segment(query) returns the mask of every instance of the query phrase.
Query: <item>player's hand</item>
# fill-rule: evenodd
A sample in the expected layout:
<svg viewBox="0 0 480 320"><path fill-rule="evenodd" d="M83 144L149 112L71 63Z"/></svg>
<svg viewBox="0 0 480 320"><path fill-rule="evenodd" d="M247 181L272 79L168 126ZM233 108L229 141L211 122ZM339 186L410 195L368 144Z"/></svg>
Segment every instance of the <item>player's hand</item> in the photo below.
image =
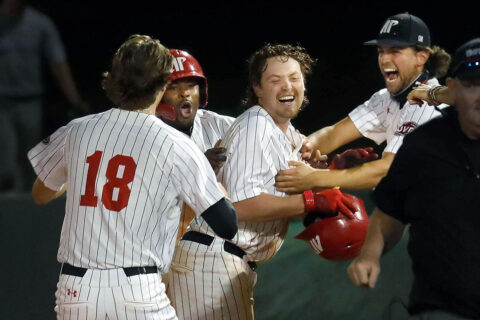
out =
<svg viewBox="0 0 480 320"><path fill-rule="evenodd" d="M288 193L288 194L299 193L309 189L313 189L315 180L313 174L317 170L300 161L288 161L291 168L279 171L275 178L275 186L278 191Z"/></svg>
<svg viewBox="0 0 480 320"><path fill-rule="evenodd" d="M306 161L310 160L312 156L314 151L312 142L309 141L308 138L304 137L303 143L301 149L300 148L301 158Z"/></svg>
<svg viewBox="0 0 480 320"><path fill-rule="evenodd" d="M430 86L426 85L421 85L410 91L410 92L407 97L409 104L414 105L422 106L425 100L425 103L426 101L428 105L439 105L440 103L436 101L430 99L428 93L431 88Z"/></svg>
<svg viewBox="0 0 480 320"><path fill-rule="evenodd" d="M215 173L218 173L219 169L224 166L223 165L227 158L225 154L226 150L224 147L219 147L222 140L218 140L214 147L214 148L209 149L205 152L205 156L206 156Z"/></svg>
<svg viewBox="0 0 480 320"><path fill-rule="evenodd" d="M335 216L340 212L350 219L356 219L354 214L357 210L353 203L353 199L347 195L342 193L339 189L328 189L320 192L313 192L309 189L303 193L304 198L305 210L306 213L315 212L319 213L320 217L325 218Z"/></svg>
<svg viewBox="0 0 480 320"><path fill-rule="evenodd" d="M373 148L371 147L363 148L349 149L340 154L335 155L332 160L328 168L331 169L346 169L351 168L376 159L378 158L378 154L373 152Z"/></svg>
<svg viewBox="0 0 480 320"><path fill-rule="evenodd" d="M380 272L380 266L378 258L368 257L361 254L356 258L355 258L349 266L347 272L351 280L355 285L359 286L363 286L371 288L374 288Z"/></svg>
<svg viewBox="0 0 480 320"><path fill-rule="evenodd" d="M321 155L320 150L315 150L314 152L313 145L310 141L309 141L307 137L304 137L302 148L300 149L301 157L303 160L308 162L313 168L324 169L328 167L327 159L327 155Z"/></svg>

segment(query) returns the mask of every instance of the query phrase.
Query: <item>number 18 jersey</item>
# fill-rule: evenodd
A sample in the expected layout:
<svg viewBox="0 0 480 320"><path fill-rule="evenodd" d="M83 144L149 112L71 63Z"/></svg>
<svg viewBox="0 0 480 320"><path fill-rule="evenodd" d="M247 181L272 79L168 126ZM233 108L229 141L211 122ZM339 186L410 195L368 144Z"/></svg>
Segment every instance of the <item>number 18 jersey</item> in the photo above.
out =
<svg viewBox="0 0 480 320"><path fill-rule="evenodd" d="M215 175L206 158L188 137L170 127L154 116L136 112L117 109L112 109L105 112L76 119L58 130L31 150L27 156L39 178L49 189L60 190L67 183L67 197L57 261L85 268L102 269L137 266L155 265L163 272L167 272L172 259L179 222L180 210L179 203L183 200L199 215L222 198L223 194L217 186Z"/></svg>

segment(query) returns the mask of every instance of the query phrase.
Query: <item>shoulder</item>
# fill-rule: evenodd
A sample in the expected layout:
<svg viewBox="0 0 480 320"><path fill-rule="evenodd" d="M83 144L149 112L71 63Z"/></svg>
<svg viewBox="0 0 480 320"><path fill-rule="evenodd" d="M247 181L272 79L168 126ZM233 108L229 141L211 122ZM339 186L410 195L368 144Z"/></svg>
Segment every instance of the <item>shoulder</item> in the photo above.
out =
<svg viewBox="0 0 480 320"><path fill-rule="evenodd" d="M208 110L202 109L197 110L197 115L200 119L210 121L222 122L226 122L230 124L234 122L235 118L228 116L219 114L215 112Z"/></svg>
<svg viewBox="0 0 480 320"><path fill-rule="evenodd" d="M245 130L251 131L255 131L260 130L270 132L275 128L275 124L273 120L266 110L259 106L255 106L250 108L240 115L234 123L234 125L239 125Z"/></svg>
<svg viewBox="0 0 480 320"><path fill-rule="evenodd" d="M27 21L34 22L37 26L40 25L51 27L55 26L51 18L45 14L38 10L30 6L26 6L24 14Z"/></svg>
<svg viewBox="0 0 480 320"><path fill-rule="evenodd" d="M385 88L382 89L376 92L369 98L369 102L372 103L379 103L388 102L392 100L389 91Z"/></svg>

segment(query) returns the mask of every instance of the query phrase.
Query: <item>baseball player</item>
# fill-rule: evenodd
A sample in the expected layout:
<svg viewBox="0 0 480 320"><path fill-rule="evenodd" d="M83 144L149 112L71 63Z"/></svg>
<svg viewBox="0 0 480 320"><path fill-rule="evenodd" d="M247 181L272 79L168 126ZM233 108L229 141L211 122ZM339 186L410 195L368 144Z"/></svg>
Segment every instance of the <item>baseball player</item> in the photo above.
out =
<svg viewBox="0 0 480 320"><path fill-rule="evenodd" d="M71 121L29 151L29 159L38 177L33 186L33 197L38 204L48 203L67 189L66 209L57 258L62 266L56 293L57 319L178 319L168 299L159 272L165 272L170 268L179 222L181 200L186 202L221 237L232 238L237 230L236 213L217 184L215 175L208 162L192 141L157 118L154 112L164 92L172 66L172 55L156 40L144 35L133 35L118 49L113 58L111 71L104 74L103 87L107 95L118 107Z"/></svg>
<svg viewBox="0 0 480 320"><path fill-rule="evenodd" d="M160 104L158 105L156 113L165 123L188 135L197 146L205 154L215 172L219 170L225 160L225 148L218 147L218 142L228 129L235 119L232 117L221 115L211 111L198 108L204 108L208 102L208 84L207 79L200 64L192 55L185 51L176 49L170 49L173 59L173 69L172 73L169 77L169 82ZM182 236L194 216L194 212L188 206L183 205L178 235L178 239Z"/></svg>
<svg viewBox="0 0 480 320"><path fill-rule="evenodd" d="M480 187L480 37L462 44L454 53L450 75L446 81L449 90L439 97L439 101L448 100L456 104L442 111L442 115L421 127L406 138L387 175L375 189L372 195L377 207L373 213L366 240L359 255L348 268L348 275L355 285L373 288L379 276L381 255L396 245L409 224L408 252L412 263L413 279L408 302L409 319L456 320L480 319L480 277L478 273L480 266L480 252L478 248L480 221L478 215ZM412 171L412 164L417 169Z"/></svg>
<svg viewBox="0 0 480 320"><path fill-rule="evenodd" d="M403 140L404 136L420 125L441 114L426 103L421 106L409 104L406 98L411 89L419 84L438 85L438 80L434 77L441 77L446 74L451 57L442 49L436 46L431 47L430 33L426 24L418 17L406 13L392 16L385 21L377 39L364 43L368 45L376 45L378 49L378 64L386 87L373 94L370 99L357 107L345 118L332 126L321 129L309 136L315 148L320 150L323 154L329 153L344 145L364 136L380 144L386 140L386 146L380 159L368 162L350 169L340 170L317 170L309 167L300 162L290 162L292 168L280 172L276 179L276 185L279 191L291 193L303 191L307 189L339 186L351 189L373 188L387 172L393 159ZM447 105L439 105L440 110Z"/></svg>
<svg viewBox="0 0 480 320"><path fill-rule="evenodd" d="M221 146L226 148L227 159L217 176L231 197L239 216L239 230L237 236L230 242L217 237L201 217L193 219L189 229L179 242L175 250L168 293L180 319L253 319L253 288L256 282L256 265L272 258L282 245L290 219L303 216L304 212L320 210L326 214L336 214L336 209L351 215L352 205L337 189L319 194L311 194L310 198L299 195L288 196L275 190L274 177L279 170L287 168L289 159L301 159L300 150L304 139L291 125L290 120L296 116L304 102L305 76L311 72L313 61L302 47L287 45L265 45L250 58L250 94L246 105L251 107L238 117L224 136Z"/></svg>

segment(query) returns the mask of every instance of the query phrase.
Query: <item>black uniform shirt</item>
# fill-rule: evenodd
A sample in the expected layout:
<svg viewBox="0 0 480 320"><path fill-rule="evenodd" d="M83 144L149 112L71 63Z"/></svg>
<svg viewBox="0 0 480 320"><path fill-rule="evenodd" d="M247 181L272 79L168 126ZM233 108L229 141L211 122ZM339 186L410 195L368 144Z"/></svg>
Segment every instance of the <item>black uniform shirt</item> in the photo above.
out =
<svg viewBox="0 0 480 320"><path fill-rule="evenodd" d="M378 208L387 214L406 224L410 224L410 235L408 249L412 262L414 281L410 295L410 313L417 313L425 310L438 309L452 312L471 318L480 319L480 140L472 140L467 138L460 129L456 107L450 107L445 110L441 116L418 128L406 137L387 175L375 189L373 196Z"/></svg>

